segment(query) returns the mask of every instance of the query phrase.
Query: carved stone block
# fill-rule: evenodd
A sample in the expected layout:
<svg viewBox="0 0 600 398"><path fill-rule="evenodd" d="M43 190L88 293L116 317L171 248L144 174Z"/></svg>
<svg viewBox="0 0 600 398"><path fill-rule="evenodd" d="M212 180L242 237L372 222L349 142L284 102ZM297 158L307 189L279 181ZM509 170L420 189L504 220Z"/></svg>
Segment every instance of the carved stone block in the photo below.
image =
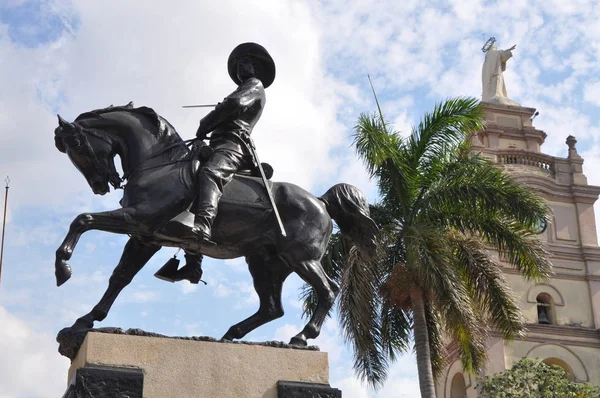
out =
<svg viewBox="0 0 600 398"><path fill-rule="evenodd" d="M278 398L341 398L342 394L341 390L332 387L328 384L311 383L288 381L278 381Z"/></svg>
<svg viewBox="0 0 600 398"><path fill-rule="evenodd" d="M85 367L77 369L75 376L62 398L92 398L103 397L126 398L143 398L143 381L144 377L142 369L116 367L110 366L89 365Z"/></svg>

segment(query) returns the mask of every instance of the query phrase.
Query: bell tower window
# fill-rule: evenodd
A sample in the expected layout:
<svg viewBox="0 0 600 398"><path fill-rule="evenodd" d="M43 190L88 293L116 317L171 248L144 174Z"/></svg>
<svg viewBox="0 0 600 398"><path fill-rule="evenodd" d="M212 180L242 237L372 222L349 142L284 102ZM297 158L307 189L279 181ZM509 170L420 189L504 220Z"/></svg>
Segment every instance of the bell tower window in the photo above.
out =
<svg viewBox="0 0 600 398"><path fill-rule="evenodd" d="M554 309L552 297L546 293L540 293L536 298L537 304L538 324L544 324L548 325L555 324L554 314L553 313Z"/></svg>

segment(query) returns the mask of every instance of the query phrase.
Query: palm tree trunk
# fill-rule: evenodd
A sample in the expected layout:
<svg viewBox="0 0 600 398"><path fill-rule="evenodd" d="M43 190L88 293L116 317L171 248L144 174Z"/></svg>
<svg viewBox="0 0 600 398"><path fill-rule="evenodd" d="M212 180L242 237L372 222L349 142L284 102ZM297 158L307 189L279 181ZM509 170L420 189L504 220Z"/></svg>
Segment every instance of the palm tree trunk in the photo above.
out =
<svg viewBox="0 0 600 398"><path fill-rule="evenodd" d="M422 398L435 398L435 391L434 380L432 370L428 331L426 322L425 307L422 291L418 289L412 289L410 294L412 305L414 325L414 336L420 388Z"/></svg>

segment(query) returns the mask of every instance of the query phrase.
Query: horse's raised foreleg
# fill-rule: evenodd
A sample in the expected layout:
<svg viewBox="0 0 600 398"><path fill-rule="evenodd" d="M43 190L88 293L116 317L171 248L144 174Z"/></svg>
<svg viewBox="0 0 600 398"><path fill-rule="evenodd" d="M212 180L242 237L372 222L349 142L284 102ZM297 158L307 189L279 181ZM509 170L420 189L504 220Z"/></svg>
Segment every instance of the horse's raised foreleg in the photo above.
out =
<svg viewBox="0 0 600 398"><path fill-rule="evenodd" d="M84 213L77 216L71 224L66 237L56 252L55 273L58 287L69 279L71 275L71 269L67 262L71 257L79 239L83 233L93 229L122 234L131 233L136 233L139 229L139 223L135 220L136 210L132 208L124 208L111 211L95 213Z"/></svg>
<svg viewBox="0 0 600 398"><path fill-rule="evenodd" d="M102 321L107 315L115 300L124 287L128 285L134 277L160 248L160 246L141 242L138 238L132 237L126 244L120 260L109 280L109 286L98 304L93 308L91 312L78 319L73 326L73 328L92 328L94 321Z"/></svg>
<svg viewBox="0 0 600 398"><path fill-rule="evenodd" d="M284 262L278 259L265 259L261 254L246 258L253 279L254 287L259 297L260 301L259 309L255 314L231 327L223 337L226 340L241 339L248 333L260 326L268 322L283 316L284 313L281 301L281 295L283 283L291 271Z"/></svg>

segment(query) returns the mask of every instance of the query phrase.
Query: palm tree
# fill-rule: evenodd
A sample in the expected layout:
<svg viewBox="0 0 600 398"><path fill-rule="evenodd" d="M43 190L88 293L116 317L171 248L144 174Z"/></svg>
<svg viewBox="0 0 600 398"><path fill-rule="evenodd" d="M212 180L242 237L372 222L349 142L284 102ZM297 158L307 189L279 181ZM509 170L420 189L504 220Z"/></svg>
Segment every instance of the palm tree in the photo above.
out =
<svg viewBox="0 0 600 398"><path fill-rule="evenodd" d="M454 98L440 103L404 138L389 128L380 111L373 115L362 114L355 129L354 142L356 150L378 187L381 201L371 207L371 216L381 227L376 260L364 259L341 234L334 234L322 262L326 270L341 286L337 310L345 339L353 348L355 372L374 387L380 387L385 380L389 364L401 353L409 349L414 341L422 397L435 397L434 380L445 364L444 343L449 339L455 341L464 371L476 373L486 361L485 342L487 333L493 328L508 340L524 334L523 321L517 304L503 276L500 259L518 270L528 280L544 280L550 276L551 268L546 252L536 236L540 226L546 222L547 210L541 199L511 179L484 157L470 153L470 136L483 128L482 110L476 99ZM312 314L315 302L313 292L306 286L303 292L305 315Z"/></svg>

